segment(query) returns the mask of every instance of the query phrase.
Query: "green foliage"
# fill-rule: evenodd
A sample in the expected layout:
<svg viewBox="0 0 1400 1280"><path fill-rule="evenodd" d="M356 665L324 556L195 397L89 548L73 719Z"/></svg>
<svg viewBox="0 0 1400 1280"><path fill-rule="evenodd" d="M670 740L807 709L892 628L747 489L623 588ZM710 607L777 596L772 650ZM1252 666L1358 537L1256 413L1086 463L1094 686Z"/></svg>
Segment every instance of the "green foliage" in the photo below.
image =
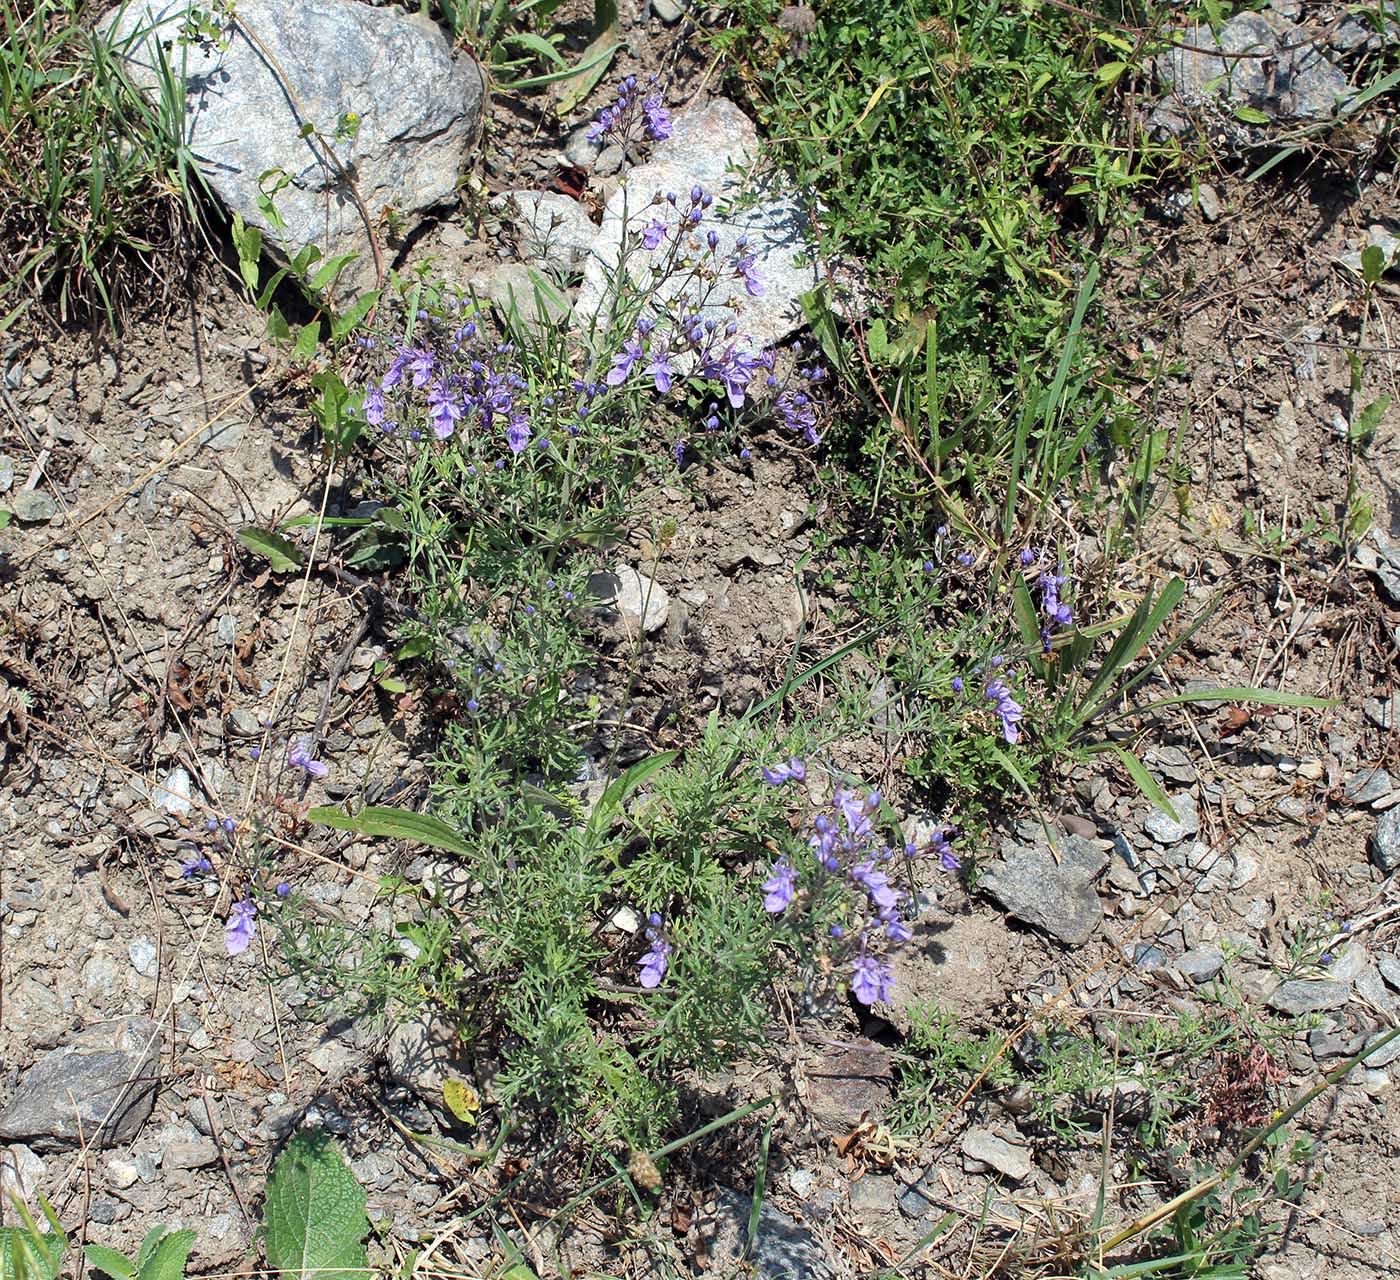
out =
<svg viewBox="0 0 1400 1280"><path fill-rule="evenodd" d="M18 1227L0 1227L0 1280L57 1280L66 1253L69 1240L49 1202L40 1196L40 1204L49 1227L47 1232L42 1232L26 1204L12 1196L12 1203L22 1222Z"/></svg>
<svg viewBox="0 0 1400 1280"><path fill-rule="evenodd" d="M294 1135L279 1157L267 1186L265 1231L268 1265L294 1280L361 1280L368 1275L368 1259L364 1240L371 1226L365 1212L366 1196L331 1137L320 1130L303 1130Z"/></svg>
<svg viewBox="0 0 1400 1280"><path fill-rule="evenodd" d="M195 1233L191 1230L168 1232L164 1226L156 1226L144 1237L135 1261L113 1249L98 1245L88 1245L83 1252L89 1267L115 1280L183 1280L188 1257L195 1240Z"/></svg>
<svg viewBox="0 0 1400 1280"><path fill-rule="evenodd" d="M0 332L33 300L55 303L63 320L105 319L112 327L132 302L152 295L151 283L164 275L163 263L177 252L180 226L196 212L191 192L200 181L182 140L183 95L174 91L169 76L161 101L151 106L130 83L108 39L93 28L89 8L78 0L23 0L0 9L0 232Z"/></svg>

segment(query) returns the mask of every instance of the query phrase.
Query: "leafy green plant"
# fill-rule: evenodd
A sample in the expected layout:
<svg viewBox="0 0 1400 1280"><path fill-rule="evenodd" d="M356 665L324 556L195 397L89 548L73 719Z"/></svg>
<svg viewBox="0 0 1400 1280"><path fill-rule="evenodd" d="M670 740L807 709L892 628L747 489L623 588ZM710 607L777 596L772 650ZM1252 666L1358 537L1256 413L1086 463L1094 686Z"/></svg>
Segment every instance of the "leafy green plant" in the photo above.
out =
<svg viewBox="0 0 1400 1280"><path fill-rule="evenodd" d="M49 1227L47 1232L41 1231L28 1207L15 1196L11 1200L21 1221L17 1227L0 1227L0 1277L4 1280L57 1280L70 1238L62 1227L50 1203L40 1196L40 1205Z"/></svg>
<svg viewBox="0 0 1400 1280"><path fill-rule="evenodd" d="M144 1238L135 1259L131 1259L116 1250L100 1245L88 1245L83 1252L89 1267L113 1280L183 1280L188 1257L196 1237L192 1229L170 1232L163 1226L156 1226Z"/></svg>
<svg viewBox="0 0 1400 1280"><path fill-rule="evenodd" d="M361 1280L369 1274L365 1239L371 1226L365 1212L366 1195L333 1140L322 1130L301 1130L290 1140L277 1161L267 1186L265 1213L266 1248L269 1265L284 1276L300 1280Z"/></svg>

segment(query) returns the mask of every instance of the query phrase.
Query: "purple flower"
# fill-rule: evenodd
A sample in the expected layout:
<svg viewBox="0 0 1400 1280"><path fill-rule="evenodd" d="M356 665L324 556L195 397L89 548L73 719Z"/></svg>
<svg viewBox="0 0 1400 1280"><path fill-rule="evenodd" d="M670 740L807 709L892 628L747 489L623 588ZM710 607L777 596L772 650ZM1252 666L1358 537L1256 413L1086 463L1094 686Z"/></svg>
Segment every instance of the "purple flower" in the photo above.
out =
<svg viewBox="0 0 1400 1280"><path fill-rule="evenodd" d="M631 372L633 365L645 355L641 341L636 338L630 338L624 343L621 351L612 357L613 366L606 376L605 381L610 386L617 386L624 382Z"/></svg>
<svg viewBox="0 0 1400 1280"><path fill-rule="evenodd" d="M384 423L386 414L385 409L385 399L382 389L376 385L371 385L366 392L363 401L363 411L366 421L372 426L379 427Z"/></svg>
<svg viewBox="0 0 1400 1280"><path fill-rule="evenodd" d="M852 879L865 888L873 904L881 913L894 909L898 904L900 896L889 884L887 875L875 869L873 860L867 860L852 866L851 873Z"/></svg>
<svg viewBox="0 0 1400 1280"><path fill-rule="evenodd" d="M434 434L439 439L446 439L454 433L456 423L463 415L463 410L456 396L449 392L440 380L435 383L427 398L430 420Z"/></svg>
<svg viewBox="0 0 1400 1280"><path fill-rule="evenodd" d="M285 881L281 881L276 886L275 890L276 894L279 899L284 899L288 897L291 891L289 883Z"/></svg>
<svg viewBox="0 0 1400 1280"><path fill-rule="evenodd" d="M1034 550L1029 547L1025 547L1020 554L1020 563L1024 568L1030 565L1035 561L1036 557Z"/></svg>
<svg viewBox="0 0 1400 1280"><path fill-rule="evenodd" d="M411 353L406 365L412 373L412 383L415 388L421 389L429 383L433 376L435 361L431 352L426 350L419 350Z"/></svg>
<svg viewBox="0 0 1400 1280"><path fill-rule="evenodd" d="M665 238L666 229L664 224L654 219L644 230L642 238L643 247L649 251L653 251L659 247Z"/></svg>
<svg viewBox="0 0 1400 1280"><path fill-rule="evenodd" d="M731 406L736 409L744 407L748 384L754 371L754 362L738 350L736 344L731 343L723 355L718 357L712 355L706 359L702 367L704 376L720 382Z"/></svg>
<svg viewBox="0 0 1400 1280"><path fill-rule="evenodd" d="M1038 583L1042 597L1042 607L1045 619L1042 629L1042 642L1048 650L1051 632L1057 627L1066 627L1072 624L1073 616L1070 607L1060 600L1059 590L1069 580L1060 565L1061 572L1053 572L1047 569L1040 574Z"/></svg>
<svg viewBox="0 0 1400 1280"><path fill-rule="evenodd" d="M668 394L672 389L674 369L668 354L663 348L652 354L647 370L648 375L653 378L656 390L662 394Z"/></svg>
<svg viewBox="0 0 1400 1280"><path fill-rule="evenodd" d="M893 975L888 968L867 955L861 955L854 962L851 989L858 1001L868 1006L878 1001L889 1001L893 991Z"/></svg>
<svg viewBox="0 0 1400 1280"><path fill-rule="evenodd" d="M511 418L506 434L507 444L513 454L520 454L527 446L532 434L527 420L522 415ZM498 467L503 464L503 460L498 460Z"/></svg>
<svg viewBox="0 0 1400 1280"><path fill-rule="evenodd" d="M960 565L969 566L973 563L974 558L972 552L961 552L956 557L957 561Z"/></svg>
<svg viewBox="0 0 1400 1280"><path fill-rule="evenodd" d="M795 895L796 871L781 859L773 866L769 879L763 883L764 897L764 909L771 914L779 914L791 903Z"/></svg>
<svg viewBox="0 0 1400 1280"><path fill-rule="evenodd" d="M940 864L943 869L950 872L955 872L962 869L962 859L949 848L945 847L940 854Z"/></svg>
<svg viewBox="0 0 1400 1280"><path fill-rule="evenodd" d="M212 864L207 857L200 856L186 860L181 863L181 873L183 878L190 879L202 873L206 873L213 870Z"/></svg>
<svg viewBox="0 0 1400 1280"><path fill-rule="evenodd" d="M684 439L677 439L672 447L672 452L677 466L681 466L683 463L686 446Z"/></svg>
<svg viewBox="0 0 1400 1280"><path fill-rule="evenodd" d="M659 914L653 912L649 918L649 926L645 932L650 944L649 950L643 955L639 965L639 981L644 988L653 989L659 986L669 966L669 958L674 949L665 939L662 929L662 919Z"/></svg>
<svg viewBox="0 0 1400 1280"><path fill-rule="evenodd" d="M307 741L303 740L295 743L288 749L287 764L303 769L310 777L319 779L327 777L329 770L329 765L311 758Z"/></svg>
<svg viewBox="0 0 1400 1280"><path fill-rule="evenodd" d="M225 926L225 946L230 955L240 954L247 950L255 933L257 909L252 900L244 899L235 902Z"/></svg>
<svg viewBox="0 0 1400 1280"><path fill-rule="evenodd" d="M652 140L659 141L671 136L673 129L671 118L663 104L661 94L653 94L642 100L641 109L646 122L646 133Z"/></svg>
<svg viewBox="0 0 1400 1280"><path fill-rule="evenodd" d="M803 761L794 756L785 763L779 763L771 769L761 766L761 773L765 781L772 785L779 785L793 779L799 782L806 780L806 767Z"/></svg>
<svg viewBox="0 0 1400 1280"><path fill-rule="evenodd" d="M897 909L891 908L880 913L880 919L884 926L887 937L892 941L905 942L912 940L913 935L906 923L901 920Z"/></svg>
<svg viewBox="0 0 1400 1280"><path fill-rule="evenodd" d="M1014 698L1005 682L998 679L988 683L986 687L986 697L994 703L996 712L1000 719L1003 736L1007 743L1014 744L1019 741L1018 723L1023 718L1023 708Z"/></svg>
<svg viewBox="0 0 1400 1280"><path fill-rule="evenodd" d="M749 253L737 258L734 264L734 273L736 277L742 279L746 290L749 296L757 298L764 296L764 285L758 273L756 266L756 254Z"/></svg>
<svg viewBox="0 0 1400 1280"><path fill-rule="evenodd" d="M964 688L964 682L962 676L954 676L951 681L951 688L954 693L961 693Z"/></svg>

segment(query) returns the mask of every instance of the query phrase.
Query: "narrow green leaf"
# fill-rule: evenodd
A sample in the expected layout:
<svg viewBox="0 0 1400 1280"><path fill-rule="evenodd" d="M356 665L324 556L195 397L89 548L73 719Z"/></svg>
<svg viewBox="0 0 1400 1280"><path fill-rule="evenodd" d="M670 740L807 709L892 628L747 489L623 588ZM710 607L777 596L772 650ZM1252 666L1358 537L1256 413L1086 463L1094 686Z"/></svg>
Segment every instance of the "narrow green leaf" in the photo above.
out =
<svg viewBox="0 0 1400 1280"><path fill-rule="evenodd" d="M348 264L359 256L357 252L348 252L328 258L310 278L308 282L309 288L318 293L330 285Z"/></svg>
<svg viewBox="0 0 1400 1280"><path fill-rule="evenodd" d="M293 360L301 362L309 361L315 354L320 335L320 320L313 319L301 327L297 334L292 353Z"/></svg>
<svg viewBox="0 0 1400 1280"><path fill-rule="evenodd" d="M265 1221L267 1259L271 1267L294 1280L369 1280L368 1257L363 1241L371 1226L365 1212L366 1196L334 1142L321 1130L302 1130L291 1139L279 1158L267 1186Z"/></svg>
<svg viewBox="0 0 1400 1280"><path fill-rule="evenodd" d="M376 304L380 295L379 290L368 290L358 296L347 309L336 316L332 325L332 335L337 339L342 338L356 327Z"/></svg>
<svg viewBox="0 0 1400 1280"><path fill-rule="evenodd" d="M1178 817L1167 796L1150 774L1140 759L1132 752L1114 743L1111 749L1123 765L1138 788L1150 802L1167 814L1172 822L1179 822Z"/></svg>
<svg viewBox="0 0 1400 1280"><path fill-rule="evenodd" d="M615 38L616 27L599 34L584 51L574 69L568 73L554 73L530 82L517 82L512 88L534 87L535 83L544 84L563 79L572 79L573 83L556 104L556 112L562 118L570 114L588 95L606 72L620 44Z"/></svg>
<svg viewBox="0 0 1400 1280"><path fill-rule="evenodd" d="M273 572L285 572L299 567L305 562L301 551L289 540L274 532L256 527L247 527L238 531L237 540L248 550L267 559Z"/></svg>
<svg viewBox="0 0 1400 1280"><path fill-rule="evenodd" d="M1173 578L1164 589L1154 605L1149 591L1114 645L1075 714L1078 723L1085 723L1099 710L1103 696L1120 673L1137 657L1184 595L1185 585L1181 578Z"/></svg>
<svg viewBox="0 0 1400 1280"><path fill-rule="evenodd" d="M512 33L501 42L505 45L514 44L527 49L538 57L559 67L567 68L567 62L555 46L548 41L532 32L523 31Z"/></svg>
<svg viewBox="0 0 1400 1280"><path fill-rule="evenodd" d="M631 766L609 784L590 815L588 827L591 834L602 834L630 794L675 761L680 752L672 750L655 754Z"/></svg>
<svg viewBox="0 0 1400 1280"><path fill-rule="evenodd" d="M457 830L433 816L393 807L368 806L351 816L337 808L328 806L312 809L308 815L309 820L326 826L359 834L399 839L467 856L472 854L471 848Z"/></svg>

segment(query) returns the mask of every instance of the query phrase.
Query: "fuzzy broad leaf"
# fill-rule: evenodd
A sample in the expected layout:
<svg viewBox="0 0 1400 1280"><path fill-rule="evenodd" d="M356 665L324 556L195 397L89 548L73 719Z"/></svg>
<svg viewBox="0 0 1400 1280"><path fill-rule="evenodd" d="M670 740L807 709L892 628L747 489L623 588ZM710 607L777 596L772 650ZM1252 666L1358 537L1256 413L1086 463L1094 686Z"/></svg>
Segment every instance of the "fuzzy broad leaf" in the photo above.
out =
<svg viewBox="0 0 1400 1280"><path fill-rule="evenodd" d="M189 1255L195 1241L195 1233L189 1229L166 1233L165 1227L156 1227L143 1240L138 1256L138 1269L135 1280L183 1280Z"/></svg>
<svg viewBox="0 0 1400 1280"><path fill-rule="evenodd" d="M237 537L240 544L250 551L265 558L274 572L284 572L300 567L304 562L300 550L285 537L271 531L255 527L247 527L238 531Z"/></svg>
<svg viewBox="0 0 1400 1280"><path fill-rule="evenodd" d="M401 839L469 857L472 849L457 831L441 820L428 815L393 807L367 806L351 816L336 807L327 806L310 810L308 817L310 821L357 834Z"/></svg>
<svg viewBox="0 0 1400 1280"><path fill-rule="evenodd" d="M366 1195L332 1140L321 1130L303 1130L293 1137L279 1158L267 1186L266 1211L267 1258L271 1268L297 1280L367 1280L368 1260L364 1240L370 1226L366 1213Z"/></svg>

